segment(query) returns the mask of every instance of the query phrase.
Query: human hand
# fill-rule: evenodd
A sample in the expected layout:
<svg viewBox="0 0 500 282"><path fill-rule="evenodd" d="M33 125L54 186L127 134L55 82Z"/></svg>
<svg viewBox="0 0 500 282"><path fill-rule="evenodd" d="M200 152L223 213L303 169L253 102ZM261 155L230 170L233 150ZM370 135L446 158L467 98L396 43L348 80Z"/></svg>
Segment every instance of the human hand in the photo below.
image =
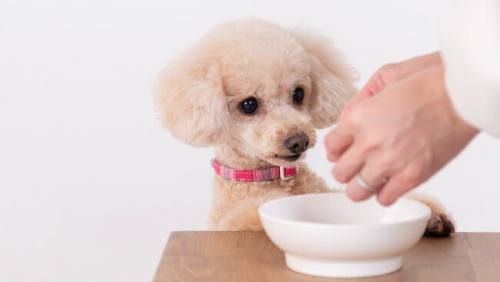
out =
<svg viewBox="0 0 500 282"><path fill-rule="evenodd" d="M439 52L432 53L413 58L402 62L389 64L385 65L375 72L363 88L359 92L344 108L341 114L341 116L350 110L355 104L380 92L387 86L397 81L405 78L421 70L434 66L441 65L442 63L441 57Z"/></svg>
<svg viewBox="0 0 500 282"><path fill-rule="evenodd" d="M393 72L390 80L381 80L373 77L374 81L382 81L379 88L368 87L363 93L363 97L351 103L350 108L341 115L337 127L326 136L325 141L329 160L337 163L332 173L339 182L348 184L345 192L354 200L365 200L373 194L360 187L354 176L358 173L366 183L373 187L380 187L377 193L378 200L381 204L390 205L400 196L428 179L459 153L472 139L479 132L463 121L455 112L444 87L444 69L439 63L413 72L400 78Z"/></svg>

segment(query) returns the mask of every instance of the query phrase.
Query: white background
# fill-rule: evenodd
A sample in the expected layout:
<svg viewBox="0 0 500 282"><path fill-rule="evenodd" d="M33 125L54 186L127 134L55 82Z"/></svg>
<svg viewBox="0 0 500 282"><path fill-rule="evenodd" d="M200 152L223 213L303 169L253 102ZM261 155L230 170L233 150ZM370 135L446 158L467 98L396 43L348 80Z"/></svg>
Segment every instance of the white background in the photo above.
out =
<svg viewBox="0 0 500 282"><path fill-rule="evenodd" d="M439 13L451 2L430 0L408 1L169 1L1 1L0 6L0 281L151 281L170 230L203 230L210 202L210 181L213 174L209 165L213 150L191 148L174 139L158 125L153 108L151 86L157 73L166 63L219 22L244 16L257 16L284 25L303 24L333 38L360 73L360 87L380 65L436 50L438 46L436 30ZM464 153L420 189L439 197L456 215L459 231L500 231L498 199L500 195L500 141L483 134L474 140ZM330 172L332 165L326 161L324 147L320 143L309 155L310 166L334 185ZM318 134L321 140L326 132Z"/></svg>

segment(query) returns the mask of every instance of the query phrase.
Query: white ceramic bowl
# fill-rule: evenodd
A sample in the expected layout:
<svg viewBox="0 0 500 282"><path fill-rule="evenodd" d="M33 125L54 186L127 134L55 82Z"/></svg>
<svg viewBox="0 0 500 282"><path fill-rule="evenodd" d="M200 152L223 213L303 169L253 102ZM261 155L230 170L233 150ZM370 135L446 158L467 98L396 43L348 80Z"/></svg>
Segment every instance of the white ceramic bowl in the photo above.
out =
<svg viewBox="0 0 500 282"><path fill-rule="evenodd" d="M402 266L402 259L403 253L413 247L419 240L424 232L431 213L427 206L419 202L407 199L400 199L390 207L381 206L374 197L367 201L356 203L352 201L343 193L327 193L287 197L270 201L260 206L259 213L265 230L272 242L285 252L286 264L290 269L304 274L327 277L363 277L381 275L396 271Z"/></svg>

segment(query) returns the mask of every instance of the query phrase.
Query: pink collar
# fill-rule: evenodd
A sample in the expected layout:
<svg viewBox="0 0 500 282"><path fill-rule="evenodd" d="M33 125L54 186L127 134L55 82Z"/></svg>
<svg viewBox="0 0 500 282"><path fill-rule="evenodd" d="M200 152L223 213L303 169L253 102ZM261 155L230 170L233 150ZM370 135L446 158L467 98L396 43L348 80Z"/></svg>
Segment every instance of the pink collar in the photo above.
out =
<svg viewBox="0 0 500 282"><path fill-rule="evenodd" d="M229 168L222 165L214 159L212 161L212 165L215 171L215 173L223 177L231 180L244 181L250 182L251 181L266 181L280 178L283 180L287 180L297 175L299 171L299 167L289 167L277 166L260 170L238 170Z"/></svg>

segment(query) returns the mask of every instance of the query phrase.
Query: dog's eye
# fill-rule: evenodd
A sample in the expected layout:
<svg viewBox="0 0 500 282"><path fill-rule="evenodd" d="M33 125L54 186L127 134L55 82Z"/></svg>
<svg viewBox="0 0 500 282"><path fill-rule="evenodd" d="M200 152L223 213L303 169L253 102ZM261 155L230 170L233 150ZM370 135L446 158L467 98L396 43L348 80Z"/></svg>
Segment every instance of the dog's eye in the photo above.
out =
<svg viewBox="0 0 500 282"><path fill-rule="evenodd" d="M254 98L250 98L246 100L245 100L239 104L239 106L242 112L246 114L252 114L257 110L258 106L257 100Z"/></svg>
<svg viewBox="0 0 500 282"><path fill-rule="evenodd" d="M295 89L292 95L292 97L295 102L300 104L303 101L304 97L304 91L301 87Z"/></svg>

